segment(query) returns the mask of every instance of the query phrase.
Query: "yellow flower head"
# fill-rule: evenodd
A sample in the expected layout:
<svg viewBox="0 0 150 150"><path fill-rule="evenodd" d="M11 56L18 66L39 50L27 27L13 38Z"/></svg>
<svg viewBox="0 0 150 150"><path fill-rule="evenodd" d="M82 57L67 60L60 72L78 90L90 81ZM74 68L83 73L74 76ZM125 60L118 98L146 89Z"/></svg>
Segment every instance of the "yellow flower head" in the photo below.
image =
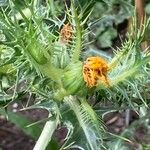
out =
<svg viewBox="0 0 150 150"><path fill-rule="evenodd" d="M84 64L83 67L83 73L84 81L85 81L87 86L91 88L91 87L96 86L98 80L99 80L105 84L109 85L109 83L107 77L107 73L109 69L107 61L102 58L97 56L98 57L91 57L87 58L87 59Z"/></svg>

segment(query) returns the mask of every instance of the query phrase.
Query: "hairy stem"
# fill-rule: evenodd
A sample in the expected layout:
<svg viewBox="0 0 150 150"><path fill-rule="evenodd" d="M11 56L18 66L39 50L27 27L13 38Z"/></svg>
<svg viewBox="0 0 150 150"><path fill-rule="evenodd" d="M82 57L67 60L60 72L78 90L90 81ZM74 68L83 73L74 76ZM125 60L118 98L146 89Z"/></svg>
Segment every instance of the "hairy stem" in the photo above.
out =
<svg viewBox="0 0 150 150"><path fill-rule="evenodd" d="M73 18L75 23L76 29L76 42L73 55L72 60L74 61L78 61L80 56L81 49L82 45L81 47L82 43L82 32L81 27L80 20L78 16L77 12L74 6L74 4L72 1L72 7L71 5L72 11L74 18Z"/></svg>
<svg viewBox="0 0 150 150"><path fill-rule="evenodd" d="M129 70L124 72L121 74L117 76L115 76L115 78L111 80L110 85L113 86L117 85L118 83L123 81L130 77L131 76L132 76L136 73L138 69L137 68L133 68Z"/></svg>
<svg viewBox="0 0 150 150"><path fill-rule="evenodd" d="M57 81L55 82L60 83L60 75L64 72L60 69L56 68L53 66L52 65L52 64L48 62L49 63L43 64L45 65L40 65L40 69L44 75L45 75L50 78L54 81Z"/></svg>

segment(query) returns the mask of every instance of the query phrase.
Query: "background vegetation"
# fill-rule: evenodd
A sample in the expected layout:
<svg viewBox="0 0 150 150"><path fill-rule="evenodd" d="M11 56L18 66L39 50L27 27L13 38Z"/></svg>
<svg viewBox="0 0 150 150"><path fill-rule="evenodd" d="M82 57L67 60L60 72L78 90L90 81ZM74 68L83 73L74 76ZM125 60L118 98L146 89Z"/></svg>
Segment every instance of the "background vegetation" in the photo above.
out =
<svg viewBox="0 0 150 150"><path fill-rule="evenodd" d="M0 107L1 120L7 120L13 123L36 141L29 149L33 149L34 144L34 150L54 149L58 150L71 149L100 150L100 149L121 150L133 149L146 150L150 149L149 132L150 124L149 115L149 110L150 90L149 86L150 80L150 70L149 37L150 20L148 16L150 13L150 2L145 1L145 9L147 16L141 24L138 14L136 17L135 8L133 1L113 0L93 0L89 1L85 0L73 0L69 1L49 0L44 1L40 0L36 0L32 1L28 0L21 1L13 0L1 0L0 3ZM105 84L102 79L97 81L94 87L88 87L83 77L83 67L87 59L91 56L97 56L103 58L108 62L109 70L107 74L109 85ZM39 112L41 116L35 120L30 115L33 111L37 111L36 116L39 115L37 110L45 109L45 112ZM121 131L116 125L111 129L110 126L113 126L115 119L123 123ZM68 22L70 27L64 37L63 31L64 27ZM63 133L56 134L61 128ZM5 149L1 142L0 148ZM131 117L135 115L137 119ZM59 136L61 140L58 140ZM5 143L6 147L8 143Z"/></svg>

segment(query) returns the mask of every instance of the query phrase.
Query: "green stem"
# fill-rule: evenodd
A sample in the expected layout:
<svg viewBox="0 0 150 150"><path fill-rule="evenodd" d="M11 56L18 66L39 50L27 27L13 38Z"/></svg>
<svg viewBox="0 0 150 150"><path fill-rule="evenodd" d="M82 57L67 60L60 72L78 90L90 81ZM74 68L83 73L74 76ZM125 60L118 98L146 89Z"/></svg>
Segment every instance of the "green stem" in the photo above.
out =
<svg viewBox="0 0 150 150"><path fill-rule="evenodd" d="M145 56L147 57L144 57L140 63L126 71L125 71L121 74L117 76L116 76L111 80L110 85L113 86L117 85L118 83L123 81L129 78L129 77L133 77L134 75L134 78L136 74L137 76L140 75L140 70L144 69L142 67L147 64L149 63L150 57L150 56Z"/></svg>
<svg viewBox="0 0 150 150"><path fill-rule="evenodd" d="M54 81L58 83L59 82L60 84L61 79L60 81L60 77L63 72L61 69L56 68L53 66L52 65L50 62L47 63L43 65L40 65L40 69L42 73L43 71L43 74L50 78Z"/></svg>
<svg viewBox="0 0 150 150"><path fill-rule="evenodd" d="M45 150L48 144L51 140L51 138L54 132L57 127L58 123L57 118L56 119L50 120L47 121L38 140L36 143L35 148L34 146L33 150ZM51 117L51 115L48 116Z"/></svg>
<svg viewBox="0 0 150 150"><path fill-rule="evenodd" d="M117 76L115 76L115 78L111 80L110 85L113 86L117 85L118 83L123 81L127 79L132 76L134 76L134 73L135 75L139 68L138 66L137 66L135 67L133 67L133 68L129 70L124 72L121 74Z"/></svg>
<svg viewBox="0 0 150 150"><path fill-rule="evenodd" d="M78 16L77 12L74 6L74 4L72 1L72 13L74 17L73 18L74 20L73 21L75 22L76 28L76 42L73 55L72 60L74 61L78 61L79 59L82 46L82 32L81 27L80 20Z"/></svg>

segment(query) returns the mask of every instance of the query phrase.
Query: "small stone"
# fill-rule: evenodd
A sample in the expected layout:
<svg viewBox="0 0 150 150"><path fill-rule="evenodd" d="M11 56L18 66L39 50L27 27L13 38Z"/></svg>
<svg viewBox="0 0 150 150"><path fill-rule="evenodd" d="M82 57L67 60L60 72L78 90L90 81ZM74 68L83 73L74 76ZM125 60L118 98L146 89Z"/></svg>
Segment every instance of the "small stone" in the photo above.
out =
<svg viewBox="0 0 150 150"><path fill-rule="evenodd" d="M17 112L17 109L14 109L11 111L16 112Z"/></svg>
<svg viewBox="0 0 150 150"><path fill-rule="evenodd" d="M14 103L12 106L13 108L17 108L18 107L18 103Z"/></svg>

